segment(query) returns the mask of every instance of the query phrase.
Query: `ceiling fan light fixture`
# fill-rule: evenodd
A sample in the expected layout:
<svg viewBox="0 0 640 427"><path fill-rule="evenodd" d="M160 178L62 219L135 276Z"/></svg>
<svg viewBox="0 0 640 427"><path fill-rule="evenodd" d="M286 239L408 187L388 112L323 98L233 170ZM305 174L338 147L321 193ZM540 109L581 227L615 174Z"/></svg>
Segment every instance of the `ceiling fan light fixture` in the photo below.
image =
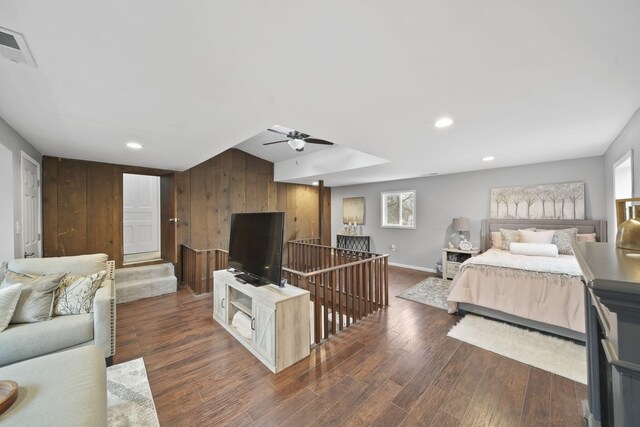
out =
<svg viewBox="0 0 640 427"><path fill-rule="evenodd" d="M293 149L300 151L304 150L305 145L305 141L301 139L295 138L288 140L288 142L289 146Z"/></svg>

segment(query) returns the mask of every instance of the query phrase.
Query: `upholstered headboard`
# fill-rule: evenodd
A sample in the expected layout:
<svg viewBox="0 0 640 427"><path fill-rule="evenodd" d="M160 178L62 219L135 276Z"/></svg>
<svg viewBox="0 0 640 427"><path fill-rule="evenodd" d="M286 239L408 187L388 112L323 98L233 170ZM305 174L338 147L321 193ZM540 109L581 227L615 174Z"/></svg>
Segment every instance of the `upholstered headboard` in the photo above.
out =
<svg viewBox="0 0 640 427"><path fill-rule="evenodd" d="M491 238L491 232L500 230L501 228L506 229L520 229L534 227L537 229L554 229L577 228L579 234L596 233L596 240L600 242L607 242L607 222L604 220L565 220L543 219L487 219L482 220L481 235L481 246L482 252L492 247Z"/></svg>

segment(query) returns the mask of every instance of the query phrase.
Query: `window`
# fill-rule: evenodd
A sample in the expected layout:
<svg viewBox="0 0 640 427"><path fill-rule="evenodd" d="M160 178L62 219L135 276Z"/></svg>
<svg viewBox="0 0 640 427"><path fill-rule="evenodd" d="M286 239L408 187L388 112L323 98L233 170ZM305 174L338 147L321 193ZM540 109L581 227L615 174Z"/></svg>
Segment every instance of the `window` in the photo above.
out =
<svg viewBox="0 0 640 427"><path fill-rule="evenodd" d="M415 229L415 219L416 193L414 189L409 191L404 191L388 192L382 193L382 227Z"/></svg>
<svg viewBox="0 0 640 427"><path fill-rule="evenodd" d="M631 149L614 164L614 198L618 199L633 198L633 153Z"/></svg>

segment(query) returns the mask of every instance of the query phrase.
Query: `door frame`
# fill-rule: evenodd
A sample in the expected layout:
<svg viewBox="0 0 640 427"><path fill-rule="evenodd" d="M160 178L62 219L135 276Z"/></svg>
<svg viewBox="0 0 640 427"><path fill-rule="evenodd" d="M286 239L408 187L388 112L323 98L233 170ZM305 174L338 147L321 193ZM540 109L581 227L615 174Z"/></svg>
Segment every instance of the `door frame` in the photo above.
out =
<svg viewBox="0 0 640 427"><path fill-rule="evenodd" d="M124 196L125 192L124 185L124 174L135 176L145 176L155 178L157 178L157 189L155 197L157 202L153 208L153 209L157 209L157 221L154 223L157 228L156 239L154 239L157 246L157 251L147 251L150 252L161 252L161 206L161 178L160 176L145 174L134 174L126 172L123 172L123 228L124 226ZM123 259L127 255L124 250L124 229L123 232Z"/></svg>
<svg viewBox="0 0 640 427"><path fill-rule="evenodd" d="M169 222L169 218L175 218L177 213L176 180L176 172L165 170L131 166L119 166L117 170L118 192L117 207L114 211L117 236L119 241L118 250L116 257L116 266L122 269L124 261L123 204L123 173L132 174L154 176L160 177L160 250L162 260L177 265L177 223L173 222Z"/></svg>
<svg viewBox="0 0 640 427"><path fill-rule="evenodd" d="M37 170L38 184L37 209L36 210L38 216L37 220L38 232L38 252L37 257L41 257L43 253L42 236L42 190L41 167L40 163L23 151L21 149L20 166L20 209L21 213L20 236L20 254L22 258L25 252L23 235L24 231L25 217L24 204L24 188L23 183L24 177L23 173L24 167L24 162L27 161L35 165Z"/></svg>

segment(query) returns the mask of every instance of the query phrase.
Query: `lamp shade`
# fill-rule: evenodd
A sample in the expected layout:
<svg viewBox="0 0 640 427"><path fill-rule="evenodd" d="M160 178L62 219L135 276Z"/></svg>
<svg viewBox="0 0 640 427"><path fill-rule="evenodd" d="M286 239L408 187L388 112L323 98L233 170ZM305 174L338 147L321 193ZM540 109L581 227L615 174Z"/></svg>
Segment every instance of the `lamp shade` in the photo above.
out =
<svg viewBox="0 0 640 427"><path fill-rule="evenodd" d="M470 219L468 218L460 217L458 218L453 218L452 225L453 230L459 232L465 232L470 230Z"/></svg>

